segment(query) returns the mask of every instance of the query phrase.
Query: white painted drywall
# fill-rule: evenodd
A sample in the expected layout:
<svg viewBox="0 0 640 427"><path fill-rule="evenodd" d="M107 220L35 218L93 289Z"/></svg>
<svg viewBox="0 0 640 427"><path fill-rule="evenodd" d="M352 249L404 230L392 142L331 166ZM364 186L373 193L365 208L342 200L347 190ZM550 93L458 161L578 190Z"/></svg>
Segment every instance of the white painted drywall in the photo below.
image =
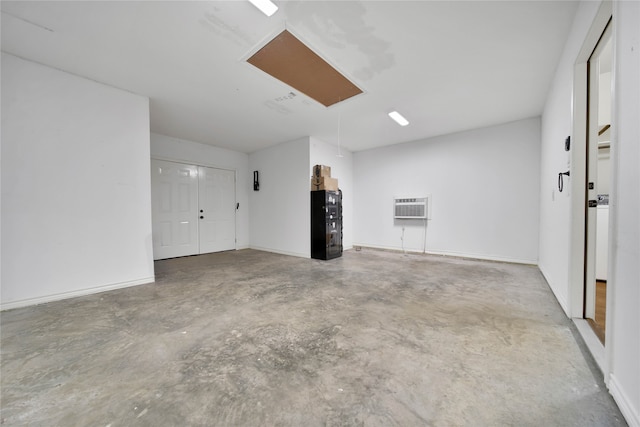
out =
<svg viewBox="0 0 640 427"><path fill-rule="evenodd" d="M610 390L630 426L640 426L640 167L640 3L628 1L614 2L614 79L615 85L612 124L612 159L617 162L613 165L614 172L610 211L612 218L610 232L610 266L609 270L613 301L607 303L607 315L611 311L611 326L608 318L606 340L610 371Z"/></svg>
<svg viewBox="0 0 640 427"><path fill-rule="evenodd" d="M149 99L2 53L2 309L154 281L151 233L149 118Z"/></svg>
<svg viewBox="0 0 640 427"><path fill-rule="evenodd" d="M611 72L604 72L600 74L599 82L598 109L598 123L600 127L611 123Z"/></svg>
<svg viewBox="0 0 640 427"><path fill-rule="evenodd" d="M582 2L579 7L557 68L555 76L546 101L542 117L542 128L540 180L540 216L539 267L564 310L569 315L571 302L570 293L571 217L572 177L564 177L564 190L561 194L558 190L558 173L573 169L570 163L571 152L576 149L576 142L572 130L572 105L574 64L599 6L599 2ZM564 143L566 136L572 136L572 151L566 153Z"/></svg>
<svg viewBox="0 0 640 427"><path fill-rule="evenodd" d="M224 169L236 170L236 200L239 204L239 208L236 213L236 249L249 248L249 194L252 189L252 174L249 170L249 158L248 154L226 149L152 133L151 138L151 157L159 159Z"/></svg>
<svg viewBox="0 0 640 427"><path fill-rule="evenodd" d="M340 150L342 157L338 157L338 148L311 136L310 141L310 162L309 177L311 177L313 165L319 164L330 166L332 178L338 178L338 184L343 193L343 249L352 249L354 232L353 227L353 202L354 198L353 181L353 154L347 150L343 149Z"/></svg>
<svg viewBox="0 0 640 427"><path fill-rule="evenodd" d="M249 165L251 176L255 170L259 171L260 181L260 191L251 191L249 196L250 210L249 220L250 228L250 248L303 257L310 257L310 165L309 138L305 137L294 141L287 142L249 154Z"/></svg>
<svg viewBox="0 0 640 427"><path fill-rule="evenodd" d="M640 114L640 2L615 1L613 14L614 62L614 104L612 115L610 206L609 281L607 304L607 321L605 377L610 390L630 426L640 426L640 239L640 152L639 148L640 130L638 118ZM581 2L549 93L542 118L541 193L540 218L540 268L567 314L576 315L581 311L580 298L575 299L571 282L573 257L581 258L579 241L572 242L572 185L561 195L556 192L557 173L568 168L568 157L563 148L564 138L572 132L574 96L574 65L600 7L600 2ZM572 174L579 165L571 165ZM584 206L574 206L580 213ZM577 182L576 189L581 190L582 186ZM574 145L572 150L583 149Z"/></svg>
<svg viewBox="0 0 640 427"><path fill-rule="evenodd" d="M540 118L532 118L511 123L408 143L354 153L354 204L355 232L354 245L401 249L423 252L425 240L424 222L420 220L393 220L393 202L395 197L432 195L432 219L427 221L426 238L426 252L530 263L537 263L540 132ZM404 243L401 239L404 227Z"/></svg>
<svg viewBox="0 0 640 427"><path fill-rule="evenodd" d="M597 173L597 181L596 186L597 190L597 194L609 194L610 190L611 171L610 166L610 148L599 148L598 152Z"/></svg>

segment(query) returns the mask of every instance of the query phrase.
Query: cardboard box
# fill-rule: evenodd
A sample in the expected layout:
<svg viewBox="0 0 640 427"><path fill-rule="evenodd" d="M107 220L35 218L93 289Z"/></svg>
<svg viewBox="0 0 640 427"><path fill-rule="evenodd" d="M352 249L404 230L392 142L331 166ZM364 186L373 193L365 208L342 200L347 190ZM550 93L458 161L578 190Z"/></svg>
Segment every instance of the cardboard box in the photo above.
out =
<svg viewBox="0 0 640 427"><path fill-rule="evenodd" d="M338 179L324 176L322 177L312 177L311 184L311 190L314 191L326 190L331 191L338 191Z"/></svg>
<svg viewBox="0 0 640 427"><path fill-rule="evenodd" d="M324 176L325 177L312 177L311 180L314 185L332 185L333 183L337 184L338 180L337 178L328 177Z"/></svg>
<svg viewBox="0 0 640 427"><path fill-rule="evenodd" d="M315 165L313 168L313 177L331 177L331 169L329 166L321 165Z"/></svg>

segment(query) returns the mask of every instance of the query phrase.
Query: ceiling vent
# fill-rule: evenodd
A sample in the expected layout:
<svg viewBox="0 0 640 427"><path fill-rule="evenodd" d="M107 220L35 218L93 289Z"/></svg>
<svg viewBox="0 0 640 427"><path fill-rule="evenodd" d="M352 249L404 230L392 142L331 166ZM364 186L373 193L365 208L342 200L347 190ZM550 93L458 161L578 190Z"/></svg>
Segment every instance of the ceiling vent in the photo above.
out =
<svg viewBox="0 0 640 427"><path fill-rule="evenodd" d="M247 62L306 95L327 107L350 98L364 92L288 31L284 30L249 58Z"/></svg>

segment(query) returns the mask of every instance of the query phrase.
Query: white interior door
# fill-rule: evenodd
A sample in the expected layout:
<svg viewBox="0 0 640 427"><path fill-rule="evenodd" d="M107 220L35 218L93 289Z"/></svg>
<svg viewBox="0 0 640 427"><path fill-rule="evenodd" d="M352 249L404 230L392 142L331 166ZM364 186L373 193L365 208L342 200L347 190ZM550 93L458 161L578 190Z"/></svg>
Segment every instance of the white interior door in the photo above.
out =
<svg viewBox="0 0 640 427"><path fill-rule="evenodd" d="M235 249L235 171L225 170L158 160L152 160L152 217L154 260L162 259Z"/></svg>
<svg viewBox="0 0 640 427"><path fill-rule="evenodd" d="M200 223L199 244L200 253L216 252L235 249L235 213L236 209L235 194L235 171L224 170L205 167L198 167L199 183L199 219Z"/></svg>
<svg viewBox="0 0 640 427"><path fill-rule="evenodd" d="M152 160L152 218L154 259L162 259L197 254L199 249L197 213L198 205L198 171L196 166L156 160Z"/></svg>

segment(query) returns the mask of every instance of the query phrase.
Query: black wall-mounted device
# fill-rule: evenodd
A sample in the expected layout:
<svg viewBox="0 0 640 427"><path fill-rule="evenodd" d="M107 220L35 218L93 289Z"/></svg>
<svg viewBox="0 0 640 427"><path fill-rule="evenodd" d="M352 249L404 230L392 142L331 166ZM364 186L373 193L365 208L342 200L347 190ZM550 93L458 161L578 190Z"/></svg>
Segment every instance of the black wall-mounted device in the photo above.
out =
<svg viewBox="0 0 640 427"><path fill-rule="evenodd" d="M570 136L567 136L565 140L565 145L564 143L565 151L570 151Z"/></svg>
<svg viewBox="0 0 640 427"><path fill-rule="evenodd" d="M254 182L253 183L253 187L254 191L259 191L259 173L257 170L253 172L253 178Z"/></svg>
<svg viewBox="0 0 640 427"><path fill-rule="evenodd" d="M569 177L570 175L570 171L565 171L567 172L562 172L558 174L558 188L559 192L562 192L564 187L564 181L563 177L565 176Z"/></svg>

